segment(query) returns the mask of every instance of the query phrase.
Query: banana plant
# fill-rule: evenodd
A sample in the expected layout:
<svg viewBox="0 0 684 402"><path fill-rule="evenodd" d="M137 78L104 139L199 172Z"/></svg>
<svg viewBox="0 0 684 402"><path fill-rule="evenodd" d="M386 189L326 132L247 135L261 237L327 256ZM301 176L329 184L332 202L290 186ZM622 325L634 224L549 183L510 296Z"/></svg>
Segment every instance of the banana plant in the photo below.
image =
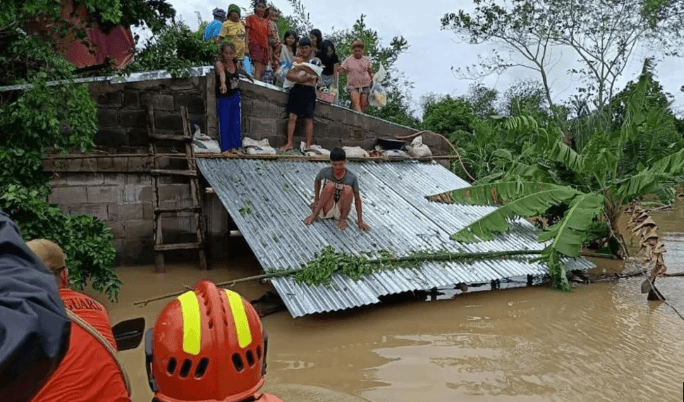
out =
<svg viewBox="0 0 684 402"><path fill-rule="evenodd" d="M618 171L625 144L638 138L640 134L659 121L661 110L656 113L645 106L644 95L651 80L650 65L646 62L633 96L629 100L626 117L621 128L609 133L597 131L579 154L564 142L562 129L554 126L542 128L529 115L509 118L505 123L509 132L522 134L530 140L527 149L534 149L539 156L539 163L535 165L526 164L511 156L511 165L506 174L494 181L476 185L451 192L452 201L484 205L500 205L500 207L453 234L451 239L462 242L488 241L495 235L509 231L511 221L520 218L543 216L551 207L563 204L568 206L562 218L539 233L538 241L546 244L540 259L548 265L550 276L556 289L570 290L563 259L579 257L582 246L588 238L589 229L596 220L603 220L609 227L610 237L616 237L625 252L624 242L613 229L620 213L626 205L639 196L654 194L662 198L673 199L676 178L684 172L684 149L652 162L648 166L639 165L636 172L622 177ZM553 172L552 165L561 165L563 169L571 173L571 180L563 183Z"/></svg>

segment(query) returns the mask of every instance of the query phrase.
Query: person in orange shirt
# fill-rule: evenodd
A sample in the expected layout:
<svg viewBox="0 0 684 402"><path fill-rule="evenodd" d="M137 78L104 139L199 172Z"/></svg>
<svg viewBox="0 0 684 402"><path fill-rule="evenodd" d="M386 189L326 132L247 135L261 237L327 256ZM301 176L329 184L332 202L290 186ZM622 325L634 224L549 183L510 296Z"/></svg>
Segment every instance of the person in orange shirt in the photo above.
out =
<svg viewBox="0 0 684 402"><path fill-rule="evenodd" d="M146 367L149 384L154 394L153 402L283 402L275 396L258 392L264 384L264 376L266 371L267 335L253 306L239 294L229 290L220 289L211 281L203 280L193 288L168 304L160 314L153 328L149 329L145 336Z"/></svg>
<svg viewBox="0 0 684 402"><path fill-rule="evenodd" d="M57 369L32 401L39 402L67 401L72 402L131 402L124 374L106 347L94 336L79 325L72 321L69 350ZM102 304L83 294L68 289L68 272L63 251L58 245L49 240L42 239L28 241L26 244L31 251L42 260L44 264L54 275L60 295L65 307L96 329L109 344L116 350L116 345L106 309Z"/></svg>
<svg viewBox="0 0 684 402"><path fill-rule="evenodd" d="M250 56L255 68L254 78L261 81L263 80L263 74L267 66L270 62L272 58L271 51L268 40L273 34L271 30L271 26L268 20L264 18L266 6L266 0L256 0L255 3L254 13L246 18L245 22L247 43Z"/></svg>

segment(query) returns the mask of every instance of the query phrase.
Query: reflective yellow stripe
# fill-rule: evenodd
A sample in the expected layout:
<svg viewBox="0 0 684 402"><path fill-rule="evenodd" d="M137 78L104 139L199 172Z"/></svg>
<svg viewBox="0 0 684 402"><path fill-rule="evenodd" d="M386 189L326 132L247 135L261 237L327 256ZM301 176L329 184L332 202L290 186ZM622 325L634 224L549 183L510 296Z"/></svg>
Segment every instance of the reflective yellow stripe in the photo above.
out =
<svg viewBox="0 0 684 402"><path fill-rule="evenodd" d="M189 291L178 297L181 307L183 326L183 343L182 347L184 352L193 355L198 355L200 351L201 341L201 325L199 301L194 291Z"/></svg>
<svg viewBox="0 0 684 402"><path fill-rule="evenodd" d="M244 348L252 343L252 337L242 297L238 294L229 290L225 290L235 325L236 330L238 337L238 343L240 348Z"/></svg>

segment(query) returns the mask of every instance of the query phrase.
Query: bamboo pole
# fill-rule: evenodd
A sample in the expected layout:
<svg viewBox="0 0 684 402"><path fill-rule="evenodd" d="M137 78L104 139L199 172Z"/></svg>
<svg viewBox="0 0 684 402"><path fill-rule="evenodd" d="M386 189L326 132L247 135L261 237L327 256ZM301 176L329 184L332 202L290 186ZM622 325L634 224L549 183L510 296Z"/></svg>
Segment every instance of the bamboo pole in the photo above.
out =
<svg viewBox="0 0 684 402"><path fill-rule="evenodd" d="M419 261L452 261L494 258L523 255L538 255L543 252L540 250L513 250L511 251L469 253L441 253L393 258L382 258L368 261L369 263L378 264L384 264ZM238 283L240 283L257 280L289 276L297 273L303 270L302 268L277 271L260 275L243 278L215 284L218 287L227 286L231 287ZM140 301L133 303L137 306L140 305L145 306L151 302L179 296L188 290L184 290Z"/></svg>

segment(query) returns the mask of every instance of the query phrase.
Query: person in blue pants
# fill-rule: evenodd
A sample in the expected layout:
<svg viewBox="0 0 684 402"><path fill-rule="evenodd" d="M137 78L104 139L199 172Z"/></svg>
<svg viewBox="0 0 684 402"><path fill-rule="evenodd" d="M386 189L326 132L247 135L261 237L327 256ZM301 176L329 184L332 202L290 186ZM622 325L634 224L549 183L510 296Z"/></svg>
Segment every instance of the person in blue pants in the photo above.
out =
<svg viewBox="0 0 684 402"><path fill-rule="evenodd" d="M232 150L240 147L241 139L241 99L239 89L240 73L253 81L250 75L242 69L239 68L235 55L235 47L233 43L229 42L225 42L221 44L219 61L215 63L216 83L217 112L219 131L219 142L221 149L225 154Z"/></svg>

